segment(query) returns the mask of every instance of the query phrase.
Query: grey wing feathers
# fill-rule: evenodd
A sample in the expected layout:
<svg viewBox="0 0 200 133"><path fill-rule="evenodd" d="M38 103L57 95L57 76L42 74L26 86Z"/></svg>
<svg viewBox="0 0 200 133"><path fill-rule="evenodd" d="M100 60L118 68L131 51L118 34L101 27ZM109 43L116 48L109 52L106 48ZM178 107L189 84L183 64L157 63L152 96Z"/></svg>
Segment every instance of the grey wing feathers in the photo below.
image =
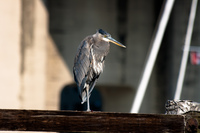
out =
<svg viewBox="0 0 200 133"><path fill-rule="evenodd" d="M75 58L73 70L75 76L74 77L79 89L79 93L81 94L83 90L80 90L84 88L85 83L87 79L87 77L86 76L89 70L91 62L90 57L90 44L85 41L83 41L79 47L77 54Z"/></svg>

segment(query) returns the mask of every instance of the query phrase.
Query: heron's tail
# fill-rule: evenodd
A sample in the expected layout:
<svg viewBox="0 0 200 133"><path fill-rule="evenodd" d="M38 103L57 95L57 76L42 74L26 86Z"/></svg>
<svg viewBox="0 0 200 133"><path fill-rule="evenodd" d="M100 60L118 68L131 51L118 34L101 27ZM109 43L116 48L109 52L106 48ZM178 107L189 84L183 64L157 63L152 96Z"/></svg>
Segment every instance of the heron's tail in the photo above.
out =
<svg viewBox="0 0 200 133"><path fill-rule="evenodd" d="M81 104L85 103L87 99L86 91L83 91L81 95L81 100L82 100Z"/></svg>
<svg viewBox="0 0 200 133"><path fill-rule="evenodd" d="M85 103L87 100L87 96L86 91L83 91L81 97L82 101L81 104ZM89 98L91 94L92 93L89 93Z"/></svg>

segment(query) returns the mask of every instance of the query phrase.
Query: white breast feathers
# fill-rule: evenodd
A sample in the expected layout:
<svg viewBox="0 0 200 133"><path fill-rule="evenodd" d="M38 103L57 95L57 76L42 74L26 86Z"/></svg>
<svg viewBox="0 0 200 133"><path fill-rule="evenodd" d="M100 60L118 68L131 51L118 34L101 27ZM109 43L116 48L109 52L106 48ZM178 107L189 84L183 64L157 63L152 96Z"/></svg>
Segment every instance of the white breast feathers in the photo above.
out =
<svg viewBox="0 0 200 133"><path fill-rule="evenodd" d="M92 66L95 73L98 74L102 73L103 71L103 56L100 61L97 61L93 52L93 49L91 49L92 61L93 66Z"/></svg>

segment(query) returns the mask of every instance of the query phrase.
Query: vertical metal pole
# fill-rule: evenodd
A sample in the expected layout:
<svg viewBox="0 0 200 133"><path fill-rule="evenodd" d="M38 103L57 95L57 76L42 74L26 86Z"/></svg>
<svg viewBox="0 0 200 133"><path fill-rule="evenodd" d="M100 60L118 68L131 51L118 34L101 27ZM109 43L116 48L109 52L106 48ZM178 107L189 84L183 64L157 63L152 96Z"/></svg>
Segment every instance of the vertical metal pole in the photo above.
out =
<svg viewBox="0 0 200 133"><path fill-rule="evenodd" d="M185 74L187 61L190 47L191 40L194 24L195 17L196 13L197 5L198 0L193 0L192 3L190 12L189 21L186 34L185 43L183 51L183 54L180 68L178 80L175 94L174 99L179 100L181 95L183 83Z"/></svg>
<svg viewBox="0 0 200 133"><path fill-rule="evenodd" d="M155 62L162 39L163 38L164 32L166 28L169 17L174 3L174 0L166 0L166 4L165 4L163 12L162 11L161 16L155 36L152 41L152 47L146 63L146 64L138 89L132 106L131 113L138 113L139 110L146 91L147 85L149 81L150 76L152 72L153 67L155 63Z"/></svg>

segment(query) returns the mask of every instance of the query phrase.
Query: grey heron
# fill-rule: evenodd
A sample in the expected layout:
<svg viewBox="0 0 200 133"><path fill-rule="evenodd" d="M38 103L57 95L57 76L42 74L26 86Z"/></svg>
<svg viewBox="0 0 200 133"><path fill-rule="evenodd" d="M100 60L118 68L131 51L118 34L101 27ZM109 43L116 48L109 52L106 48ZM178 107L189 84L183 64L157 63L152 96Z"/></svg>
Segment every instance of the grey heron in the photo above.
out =
<svg viewBox="0 0 200 133"><path fill-rule="evenodd" d="M110 34L105 31L101 29L100 29L94 34L86 37L81 43L78 48L78 49L77 53L75 57L73 69L74 77L76 83L78 87L79 92L82 102L81 101L82 104L87 101L87 111L90 111L90 107L89 98L94 87L100 75L103 71L103 69L105 58L109 52L110 46L109 42L111 42L119 46L126 48L124 45L112 38Z"/></svg>

